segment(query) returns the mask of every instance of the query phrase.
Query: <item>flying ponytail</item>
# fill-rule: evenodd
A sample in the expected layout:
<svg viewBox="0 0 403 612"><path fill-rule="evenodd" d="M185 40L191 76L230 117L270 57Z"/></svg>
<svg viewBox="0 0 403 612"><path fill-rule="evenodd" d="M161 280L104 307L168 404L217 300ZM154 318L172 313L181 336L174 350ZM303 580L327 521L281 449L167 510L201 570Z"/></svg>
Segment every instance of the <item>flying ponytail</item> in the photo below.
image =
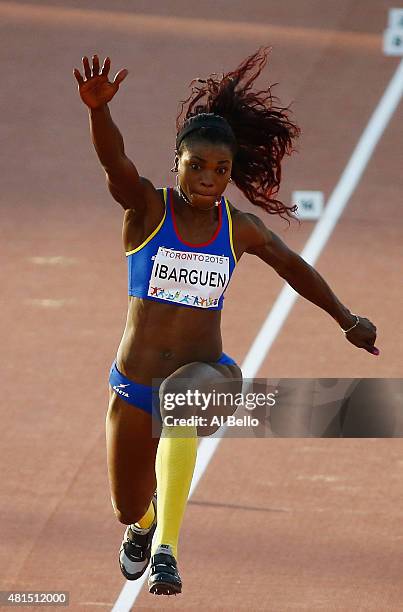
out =
<svg viewBox="0 0 403 612"><path fill-rule="evenodd" d="M251 203L263 209L270 214L277 214L289 222L285 215L295 219L294 213L298 206L287 206L275 198L281 182L281 162L285 154L289 155L294 151L293 142L300 134L300 128L289 119L289 107L274 106L279 100L271 94L272 85L260 91L252 91L252 85L266 64L270 47L263 47L247 58L233 71L222 75L212 74L206 80L195 79L191 82L192 92L187 100L182 101L176 124L178 134L186 128L190 118L203 113L218 115L226 119L232 130L236 140L236 147L226 136L222 128L220 140L227 141L234 153L233 165L231 174L233 181ZM214 128L201 128L203 137L210 139L208 135ZM181 144L185 141L186 137L181 139Z"/></svg>

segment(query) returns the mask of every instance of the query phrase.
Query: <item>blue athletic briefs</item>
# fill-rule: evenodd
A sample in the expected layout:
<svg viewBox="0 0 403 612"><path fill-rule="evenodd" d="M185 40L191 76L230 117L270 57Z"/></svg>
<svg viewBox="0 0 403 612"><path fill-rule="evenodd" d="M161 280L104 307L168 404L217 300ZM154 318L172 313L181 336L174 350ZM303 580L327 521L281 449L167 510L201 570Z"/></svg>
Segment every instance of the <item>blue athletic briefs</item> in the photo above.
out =
<svg viewBox="0 0 403 612"><path fill-rule="evenodd" d="M114 361L110 370L109 382L113 390L121 396L124 401L145 411L149 414L161 420L159 405L159 388L141 384L134 382L129 379L119 371L116 365L116 361ZM216 364L231 365L236 363L233 359L223 352Z"/></svg>

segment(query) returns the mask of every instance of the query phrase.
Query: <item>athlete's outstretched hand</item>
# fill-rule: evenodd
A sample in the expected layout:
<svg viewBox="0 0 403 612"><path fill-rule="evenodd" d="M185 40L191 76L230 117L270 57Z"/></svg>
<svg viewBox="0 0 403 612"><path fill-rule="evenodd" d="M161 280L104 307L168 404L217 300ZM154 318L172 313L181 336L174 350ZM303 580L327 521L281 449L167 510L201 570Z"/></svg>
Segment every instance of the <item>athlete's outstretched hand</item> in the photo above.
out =
<svg viewBox="0 0 403 612"><path fill-rule="evenodd" d="M375 355L379 355L380 353L379 349L374 346L376 338L376 328L374 324L366 318L359 316L359 324L350 331L345 334L347 340L357 347L362 348Z"/></svg>
<svg viewBox="0 0 403 612"><path fill-rule="evenodd" d="M106 57L100 72L99 58L95 54L92 59L93 64L91 69L87 56L82 58L85 80L77 68L74 69L74 75L78 83L78 87L81 98L88 107L94 109L98 108L109 102L114 96L118 90L120 84L126 77L128 73L128 69L121 69L116 75L112 83L108 78L111 62L109 57Z"/></svg>

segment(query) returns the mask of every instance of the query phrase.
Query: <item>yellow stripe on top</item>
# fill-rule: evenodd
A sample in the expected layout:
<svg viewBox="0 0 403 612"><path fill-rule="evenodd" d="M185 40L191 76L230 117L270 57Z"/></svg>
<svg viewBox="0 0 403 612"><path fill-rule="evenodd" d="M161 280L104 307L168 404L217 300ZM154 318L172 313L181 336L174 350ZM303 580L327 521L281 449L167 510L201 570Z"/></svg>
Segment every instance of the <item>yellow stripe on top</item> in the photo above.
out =
<svg viewBox="0 0 403 612"><path fill-rule="evenodd" d="M228 201L226 197L224 195L224 201L225 199L227 213L229 228L229 234L230 244L235 263L236 265L237 263L237 257L236 257L234 248L233 243L232 219Z"/></svg>
<svg viewBox="0 0 403 612"><path fill-rule="evenodd" d="M144 242L134 249L130 251L126 252L126 256L128 256L137 252L140 250L155 236L162 226L165 220L167 211L167 188L163 188L164 200L165 207L164 214L163 218L159 224L154 230L146 239Z"/></svg>

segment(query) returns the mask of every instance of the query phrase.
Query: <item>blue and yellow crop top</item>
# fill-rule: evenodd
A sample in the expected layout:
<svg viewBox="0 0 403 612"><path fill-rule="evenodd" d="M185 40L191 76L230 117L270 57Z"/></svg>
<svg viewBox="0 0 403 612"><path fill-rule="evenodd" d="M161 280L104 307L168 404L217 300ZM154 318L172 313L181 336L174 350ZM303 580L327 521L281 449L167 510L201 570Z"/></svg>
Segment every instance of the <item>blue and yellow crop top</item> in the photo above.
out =
<svg viewBox="0 0 403 612"><path fill-rule="evenodd" d="M184 241L179 234L174 215L172 189L164 188L165 213L160 223L141 245L126 253L128 260L128 295L177 305L218 310L222 309L224 294L236 264L237 263L232 240L232 220L228 202L223 195L218 208L218 226L212 238L207 242L195 244Z"/></svg>

